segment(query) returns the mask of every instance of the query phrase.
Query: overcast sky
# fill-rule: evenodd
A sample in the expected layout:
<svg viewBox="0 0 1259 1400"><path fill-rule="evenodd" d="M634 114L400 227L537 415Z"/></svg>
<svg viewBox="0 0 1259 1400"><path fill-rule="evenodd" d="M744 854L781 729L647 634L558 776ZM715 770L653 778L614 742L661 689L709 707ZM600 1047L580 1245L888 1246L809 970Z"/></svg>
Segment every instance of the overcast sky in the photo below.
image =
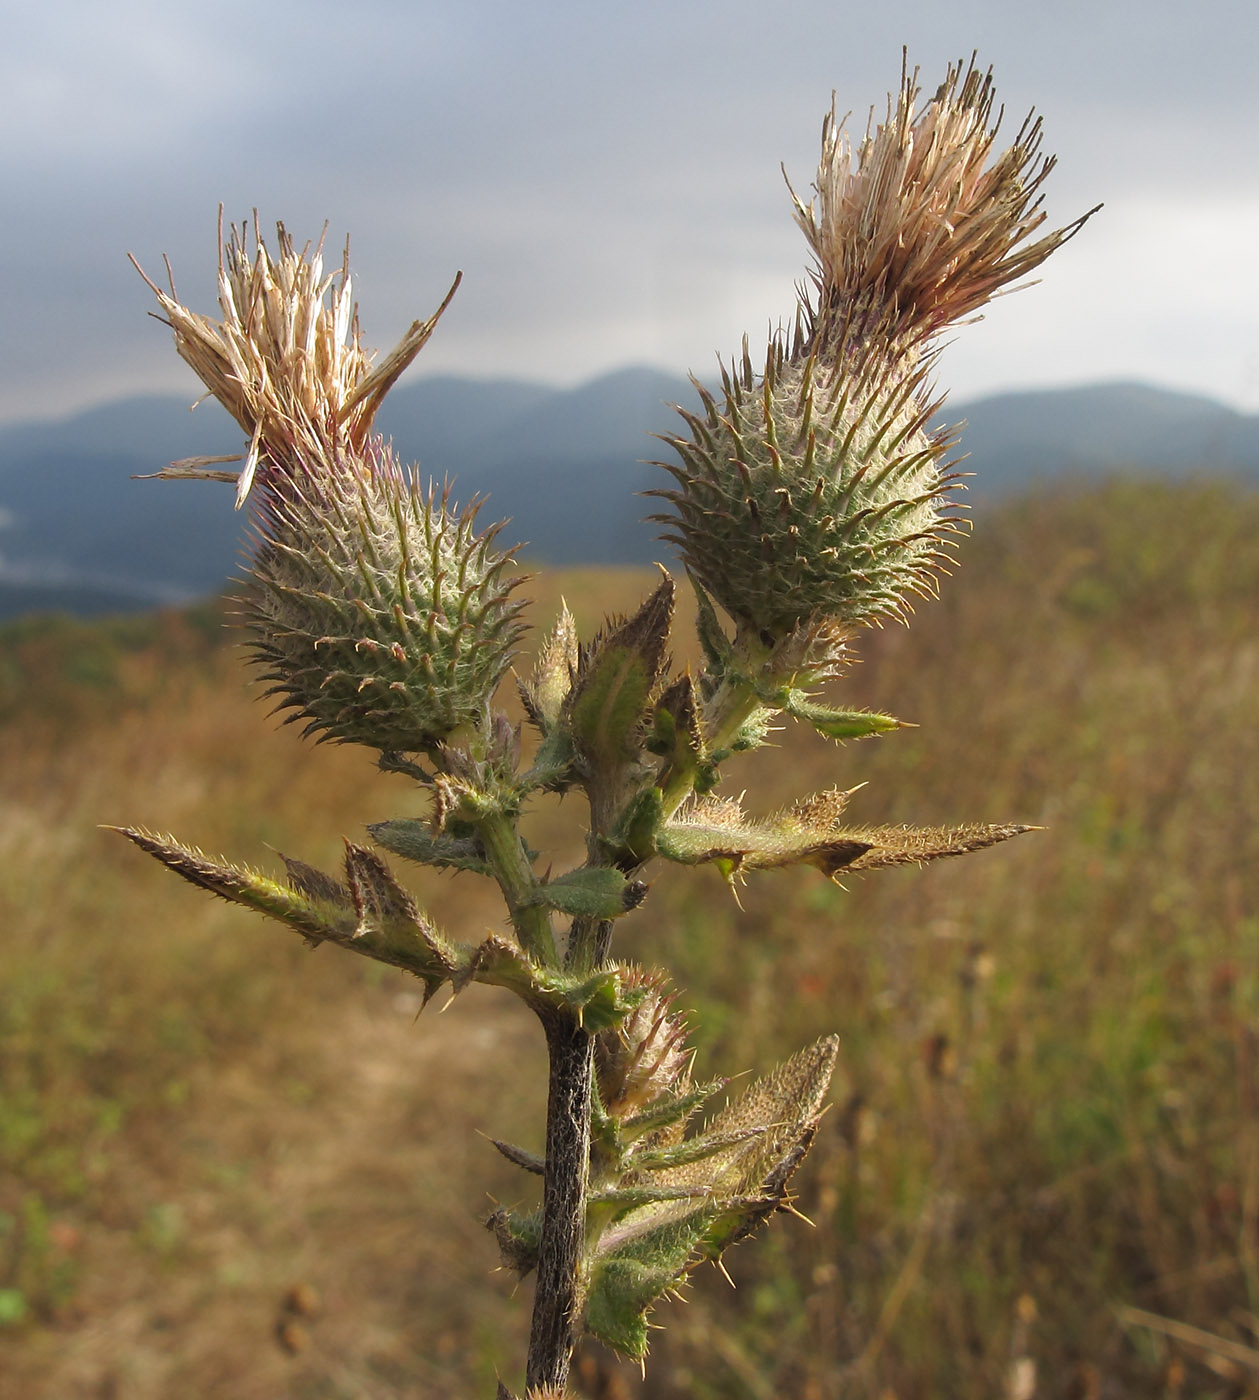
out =
<svg viewBox="0 0 1259 1400"><path fill-rule="evenodd" d="M414 316L429 313L461 267L465 285L412 374L441 371L526 377L567 385L630 362L711 374L716 358L790 313L806 260L778 167L807 189L832 88L858 128L898 79L903 44L930 91L950 60L975 51L994 74L1013 129L1032 105L1045 117L1046 147L1061 159L1048 190L1051 217L1062 223L1101 200L1107 208L1045 267L1041 285L997 303L984 324L961 330L943 365L943 380L959 399L1003 388L1130 378L1207 392L1243 408L1259 410L1259 10L1252 0L1087 0L913 0L877 5L840 0L442 0L216 0L51 0L7 7L0 63L0 163L4 201L0 421L58 414L127 393L194 389L125 254L130 249L154 276L169 253L183 300L213 311L216 210L283 221L300 240L330 221L334 248L348 232L366 343L385 349Z"/></svg>

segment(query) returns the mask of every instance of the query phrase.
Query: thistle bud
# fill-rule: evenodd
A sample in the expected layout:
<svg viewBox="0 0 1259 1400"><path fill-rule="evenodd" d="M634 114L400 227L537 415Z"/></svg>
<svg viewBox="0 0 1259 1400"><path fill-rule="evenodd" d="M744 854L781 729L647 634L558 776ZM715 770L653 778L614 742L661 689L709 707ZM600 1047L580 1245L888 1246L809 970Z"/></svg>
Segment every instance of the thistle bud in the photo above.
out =
<svg viewBox="0 0 1259 1400"><path fill-rule="evenodd" d="M762 369L755 369L745 347L741 365L723 371L722 396L700 389L703 413L681 412L690 434L667 438L682 463L664 465L678 485L658 494L673 503L677 515L663 517L695 578L745 630L770 646L806 623L852 627L906 614L913 594L932 594L957 526L948 504L954 483L943 460L954 443L951 433L930 427L942 404L929 385L938 334L982 306L1005 285L1033 270L1084 223L1083 219L1028 244L1029 235L1045 220L1038 193L1054 162L1040 156L1040 123L1028 119L1010 148L994 157L993 81L972 67L951 67L944 83L920 111L917 75L905 73L883 123L867 134L855 154L833 110L823 127L822 157L815 186L818 208L793 196L796 217L815 256L812 297L801 300L792 334L773 335Z"/></svg>
<svg viewBox="0 0 1259 1400"><path fill-rule="evenodd" d="M388 448L376 443L361 459L343 462L339 471L292 483L283 496L273 495L258 522L259 538L240 612L253 637L253 655L281 703L322 737L400 751L430 751L463 724L478 721L508 667L522 628L511 592L519 581L504 577L512 556L492 548L496 528L476 533L476 505L460 513L396 465Z"/></svg>
<svg viewBox="0 0 1259 1400"><path fill-rule="evenodd" d="M617 1028L604 1032L596 1042L598 1087L605 1110L614 1118L626 1119L667 1093L684 1093L689 1084L690 1053L685 1044L687 1029L684 1019L673 1011L674 996L666 992L660 976L627 967L621 975L626 992L642 991L641 998Z"/></svg>

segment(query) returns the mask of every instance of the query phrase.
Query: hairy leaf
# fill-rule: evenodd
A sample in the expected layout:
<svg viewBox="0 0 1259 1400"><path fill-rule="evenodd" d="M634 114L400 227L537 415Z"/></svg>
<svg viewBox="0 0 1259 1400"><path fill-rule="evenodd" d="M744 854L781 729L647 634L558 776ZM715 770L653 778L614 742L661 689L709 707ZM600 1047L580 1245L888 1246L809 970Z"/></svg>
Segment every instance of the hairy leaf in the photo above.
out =
<svg viewBox="0 0 1259 1400"><path fill-rule="evenodd" d="M600 1232L594 1252L586 1319L588 1329L611 1347L639 1360L646 1352L648 1311L660 1296L678 1287L698 1262L717 1258L727 1246L749 1234L787 1200L788 1181L813 1141L837 1053L838 1037L831 1036L798 1053L719 1112L701 1133L683 1140L680 1128L646 1139L622 1180L599 1183L591 1194L591 1219L597 1226L600 1214L621 1206Z"/></svg>
<svg viewBox="0 0 1259 1400"><path fill-rule="evenodd" d="M836 710L813 702L800 691L791 690L782 706L786 712L809 723L823 736L838 741L862 738L888 732L905 726L902 722L890 716L873 712Z"/></svg>
<svg viewBox="0 0 1259 1400"><path fill-rule="evenodd" d="M660 1297L681 1283L699 1241L699 1233L691 1226L671 1226L637 1240L619 1250L595 1259L586 1300L585 1324L588 1331L613 1350L640 1361L647 1352L647 1312Z"/></svg>
<svg viewBox="0 0 1259 1400"><path fill-rule="evenodd" d="M489 871L481 841L475 837L455 837L433 834L429 821L412 819L399 819L370 824L367 829L376 842L392 853L424 865L470 871L488 875Z"/></svg>
<svg viewBox="0 0 1259 1400"><path fill-rule="evenodd" d="M870 847L853 834L836 829L831 818L790 809L760 821L748 819L736 801L710 798L697 801L658 831L657 848L666 858L683 864L717 863L727 876L746 870L774 868L803 863L815 865L829 876L848 866Z"/></svg>
<svg viewBox="0 0 1259 1400"><path fill-rule="evenodd" d="M809 863L831 877L845 870L873 869L895 864L916 863L973 852L1033 829L1025 825L967 825L946 828L874 827L844 827L839 820L851 794L837 789L816 795L762 820L749 819L734 800L708 798L694 803L660 829L656 841L658 851L667 858L683 864L716 863L727 877L746 871Z"/></svg>
<svg viewBox="0 0 1259 1400"><path fill-rule="evenodd" d="M582 754L597 772L635 754L649 698L664 668L675 590L672 579L668 575L632 617L616 624L583 651L578 678L567 701L573 736Z"/></svg>
<svg viewBox="0 0 1259 1400"><path fill-rule="evenodd" d="M429 993L458 970L457 952L433 927L374 854L347 843L346 885L302 863L288 859L289 885L284 885L250 868L210 859L194 848L137 829L114 828L142 849L195 885L282 922L313 942L331 942L414 973L425 980Z"/></svg>
<svg viewBox="0 0 1259 1400"><path fill-rule="evenodd" d="M524 1215L499 1207L485 1221L485 1225L495 1236L498 1243L503 1267L523 1277L536 1267L541 1237L542 1219L541 1210Z"/></svg>
<svg viewBox="0 0 1259 1400"><path fill-rule="evenodd" d="M971 824L954 827L920 828L887 826L861 829L852 833L854 837L869 843L868 851L853 861L848 868L855 870L872 869L901 864L921 863L945 857L968 854L1040 828L1024 824Z"/></svg>
<svg viewBox="0 0 1259 1400"><path fill-rule="evenodd" d="M727 1086L728 1080L719 1078L700 1085L660 1097L636 1114L627 1119L621 1126L621 1137L628 1138L657 1133L666 1129L681 1129L700 1107Z"/></svg>
<svg viewBox="0 0 1259 1400"><path fill-rule="evenodd" d="M545 1172L545 1158L529 1152L525 1149L492 1137L490 1141L503 1157L515 1165L532 1174L542 1176Z"/></svg>
<svg viewBox="0 0 1259 1400"><path fill-rule="evenodd" d="M609 867L590 867L573 871L542 884L537 890L533 902L568 915L601 920L618 918L638 906L645 897L648 887L641 881L627 879L619 870Z"/></svg>

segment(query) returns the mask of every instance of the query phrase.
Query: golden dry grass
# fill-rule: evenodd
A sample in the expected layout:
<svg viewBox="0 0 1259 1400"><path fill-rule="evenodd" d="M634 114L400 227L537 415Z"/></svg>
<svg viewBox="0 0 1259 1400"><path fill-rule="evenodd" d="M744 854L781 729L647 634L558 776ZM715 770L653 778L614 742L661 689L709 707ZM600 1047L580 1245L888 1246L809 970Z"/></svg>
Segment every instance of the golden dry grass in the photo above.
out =
<svg viewBox="0 0 1259 1400"><path fill-rule="evenodd" d="M1241 1396L1259 1393L1259 834L1258 500L1237 490L1144 484L1023 503L981 524L940 604L922 607L913 627L872 634L842 693L922 726L841 750L795 732L730 776L763 811L806 789L868 781L852 808L857 821L1024 820L1048 826L1012 845L927 870L879 872L838 890L810 871L754 877L736 904L711 873L665 870L620 940L623 954L672 966L694 1015L701 1071L757 1070L821 1032L842 1034L836 1105L799 1180L804 1223L785 1219L730 1260L738 1289L703 1275L686 1305L665 1307L646 1386L593 1352L579 1369L587 1394L715 1398ZM492 1197L515 1201L530 1191L476 1131L539 1145L543 1067L536 1029L512 1004L480 988L413 1024L417 1000L405 982L331 949L309 954L295 938L186 887L95 824L140 822L260 864L277 848L326 867L365 822L421 809L404 781L375 774L366 752L306 745L265 721L211 615L139 623L9 629L0 670L0 1397L371 1398L487 1395L520 1364L528 1285L515 1300L478 1219ZM590 573L538 581L544 622L562 589L585 630L650 584L647 575ZM435 918L469 937L500 918L494 901L472 881L415 873L414 885ZM562 858L580 844L580 810L572 800L539 816L536 841Z"/></svg>

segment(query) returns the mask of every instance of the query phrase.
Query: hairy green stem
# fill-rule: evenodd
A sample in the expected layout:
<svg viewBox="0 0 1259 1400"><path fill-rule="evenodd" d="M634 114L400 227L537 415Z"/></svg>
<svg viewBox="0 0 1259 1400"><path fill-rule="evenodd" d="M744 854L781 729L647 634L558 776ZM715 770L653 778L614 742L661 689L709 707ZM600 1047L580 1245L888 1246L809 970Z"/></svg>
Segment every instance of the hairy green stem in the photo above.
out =
<svg viewBox="0 0 1259 1400"><path fill-rule="evenodd" d="M526 854L514 820L504 812L494 812L483 817L478 824L488 863L503 893L513 927L522 946L537 964L554 967L560 965L549 915L544 907L531 901L538 885Z"/></svg>

